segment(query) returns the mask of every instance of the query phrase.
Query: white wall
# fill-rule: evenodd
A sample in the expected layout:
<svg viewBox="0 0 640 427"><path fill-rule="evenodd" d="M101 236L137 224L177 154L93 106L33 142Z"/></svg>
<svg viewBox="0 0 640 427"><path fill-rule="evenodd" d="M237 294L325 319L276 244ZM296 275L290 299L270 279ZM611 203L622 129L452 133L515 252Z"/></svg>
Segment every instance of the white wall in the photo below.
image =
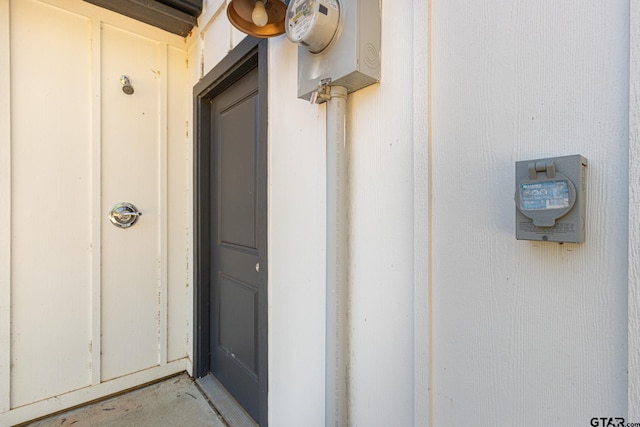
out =
<svg viewBox="0 0 640 427"><path fill-rule="evenodd" d="M628 417L629 421L640 419L640 266L637 261L640 257L640 79L636 76L640 76L640 1L632 0L629 5L631 10L630 17L630 57L629 134L629 169L630 184L629 193L629 288L628 292L629 340L629 393L628 400L629 410Z"/></svg>
<svg viewBox="0 0 640 427"><path fill-rule="evenodd" d="M0 279L0 425L10 425L100 397L190 368L190 293L188 275L188 242L190 187L189 161L190 101L186 40L79 1L1 0L0 5L0 58L0 154L2 158L1 213L2 261ZM118 201L131 201L144 213L137 224L126 230L117 229L108 221L108 211ZM121 90L119 79L122 74L130 75L136 94L127 97Z"/></svg>
<svg viewBox="0 0 640 427"><path fill-rule="evenodd" d="M533 426L546 425L588 425L591 417L627 417L627 317L628 59L628 1L612 1L437 2L433 3L432 75L433 301L433 425ZM583 154L587 159L587 241L581 244L538 243L514 240L514 161L569 154Z"/></svg>
<svg viewBox="0 0 640 427"><path fill-rule="evenodd" d="M11 193L11 146L8 142L11 136L10 113L10 59L8 55L0 55L0 76L6 76L0 79L0 197L3 202L0 205L0 236L0 348L9 348L11 339L10 332L11 327L10 323L11 259L11 206L7 201ZM4 384L0 389L0 413L8 411L10 406L10 351L0 351L0 384ZM0 52L9 52L10 45L9 6L8 1L1 1L0 6Z"/></svg>
<svg viewBox="0 0 640 427"><path fill-rule="evenodd" d="M605 5L598 2L433 2L428 6L417 1L402 8L383 0L382 83L350 96L348 131L351 147L352 211L350 415L352 425L524 425L588 423L592 417L627 415L627 343L628 33L628 6L623 0ZM323 362L324 214L324 107L311 106L295 99L296 50L281 38L270 42L270 385L270 422L274 425L323 425ZM580 153L589 159L587 243L581 244L545 244L514 240L514 164L517 160ZM220 0L205 15L201 45L205 74L221 58L216 42L230 49L237 43L237 33L228 26ZM426 51L429 42L431 63L428 77Z"/></svg>
<svg viewBox="0 0 640 427"><path fill-rule="evenodd" d="M270 385L269 418L270 425L295 426L306 420L309 426L324 425L324 309L325 252L324 119L325 110L296 99L297 67L279 66L275 73L272 65L269 77L269 301L270 308L269 321L269 381ZM297 48L281 38L270 44L269 64L296 64ZM287 115L291 120L283 120Z"/></svg>

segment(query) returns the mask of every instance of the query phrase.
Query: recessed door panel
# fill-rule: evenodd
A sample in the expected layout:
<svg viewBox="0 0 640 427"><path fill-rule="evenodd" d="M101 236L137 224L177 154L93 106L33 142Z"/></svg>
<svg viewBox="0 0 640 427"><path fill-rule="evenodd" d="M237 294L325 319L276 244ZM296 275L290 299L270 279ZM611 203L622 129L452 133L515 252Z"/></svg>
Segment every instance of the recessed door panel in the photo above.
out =
<svg viewBox="0 0 640 427"><path fill-rule="evenodd" d="M256 131L255 116L257 97L254 93L246 97L219 114L220 158L225 160L219 164L220 170L220 180L219 184L220 194L220 241L226 243L255 249L257 245L256 238L256 182L255 157Z"/></svg>
<svg viewBox="0 0 640 427"><path fill-rule="evenodd" d="M233 359L250 374L256 377L256 346L257 290L254 286L238 281L221 274L219 278L220 286L220 301L224 301L220 308L218 319L218 323L220 330L220 347L222 351L226 352L228 357Z"/></svg>

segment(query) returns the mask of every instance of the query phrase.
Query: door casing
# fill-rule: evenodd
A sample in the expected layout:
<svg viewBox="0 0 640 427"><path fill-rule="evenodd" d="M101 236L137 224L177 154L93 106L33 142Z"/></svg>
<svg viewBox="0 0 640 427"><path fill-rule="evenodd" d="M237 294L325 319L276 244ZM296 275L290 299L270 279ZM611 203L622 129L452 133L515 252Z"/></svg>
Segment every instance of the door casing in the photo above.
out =
<svg viewBox="0 0 640 427"><path fill-rule="evenodd" d="M209 285L212 273L209 263L211 256L211 202L210 176L211 172L209 145L211 124L211 108L210 101L253 68L258 68L259 92L265 95L259 97L259 110L258 133L264 148L258 162L266 180L267 158L267 100L268 96L267 59L268 40L247 37L235 48L194 87L194 248L194 292L193 375L197 378L207 375L210 370L209 361L211 328L210 315L211 310ZM265 290L264 297L259 299L258 312L259 323L258 356L258 375L260 398L259 423L262 427L267 425L268 385L268 353L267 349L268 335L268 307L266 283L261 283ZM265 212L263 225L266 229L267 196L259 198L258 209ZM259 265L266 282L268 262Z"/></svg>

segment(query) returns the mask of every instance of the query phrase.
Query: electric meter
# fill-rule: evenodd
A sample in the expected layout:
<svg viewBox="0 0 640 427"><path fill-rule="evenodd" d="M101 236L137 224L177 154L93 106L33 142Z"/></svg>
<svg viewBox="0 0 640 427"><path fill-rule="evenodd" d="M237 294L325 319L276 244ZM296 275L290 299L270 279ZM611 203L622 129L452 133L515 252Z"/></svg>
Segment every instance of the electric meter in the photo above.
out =
<svg viewBox="0 0 640 427"><path fill-rule="evenodd" d="M303 46L312 53L319 53L328 47L336 36L340 22L340 5L338 0L292 0L288 7L285 22L285 28L288 38L293 42Z"/></svg>

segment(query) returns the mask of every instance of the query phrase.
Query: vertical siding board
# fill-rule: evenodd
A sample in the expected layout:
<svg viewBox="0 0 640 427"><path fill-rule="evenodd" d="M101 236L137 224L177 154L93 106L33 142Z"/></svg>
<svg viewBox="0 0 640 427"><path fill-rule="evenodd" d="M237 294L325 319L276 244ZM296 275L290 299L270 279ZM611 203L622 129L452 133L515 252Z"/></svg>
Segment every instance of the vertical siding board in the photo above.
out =
<svg viewBox="0 0 640 427"><path fill-rule="evenodd" d="M167 102L168 96L168 46L162 42L158 46L159 68L160 72L159 81L159 99L158 120L159 128L158 132L159 138L159 170L158 180L160 219L159 224L159 240L158 244L159 252L158 309L158 358L159 365L167 364L168 340L168 224L168 134L169 119L167 114L168 108Z"/></svg>
<svg viewBox="0 0 640 427"><path fill-rule="evenodd" d="M9 0L0 0L0 413L10 410L10 343L11 317L10 313L11 303L11 130L10 126L11 120L10 103L11 99L10 80L10 21Z"/></svg>
<svg viewBox="0 0 640 427"><path fill-rule="evenodd" d="M194 191L193 185L194 169L194 156L193 149L195 136L193 130L193 123L192 119L194 115L191 90L189 90L187 102L187 126L186 133L188 134L186 147L187 153L186 178L187 182L186 191L186 196L188 200L186 204L186 224L187 238L186 257L185 255L186 265L185 283L187 298L187 324L186 339L187 355L189 360L193 361L194 357L193 350L193 334L195 330L193 319L194 308L193 287L190 285L194 283L195 272L194 269L194 255L192 250L194 241L194 219L195 203L193 195ZM197 34L195 41L190 47L187 53L188 65L186 73L188 77L184 79L190 89L196 84L199 78L201 68L199 38ZM192 374L192 365L190 364L189 374Z"/></svg>
<svg viewBox="0 0 640 427"><path fill-rule="evenodd" d="M90 23L87 18L34 1L11 2L11 130L12 146L11 183L12 187L11 294L11 406L15 407L88 385L90 328L90 166L90 86L91 48L87 37L90 32ZM48 107L45 115L33 105Z"/></svg>
<svg viewBox="0 0 640 427"><path fill-rule="evenodd" d="M414 426L427 426L429 422L430 351L429 346L431 338L431 323L429 317L431 302L429 292L431 284L430 277L430 238L429 219L430 171L429 156L430 142L429 129L430 99L429 76L429 51L430 17L429 10L432 0L413 0L413 74L412 78L413 112L413 211L413 290L414 382Z"/></svg>
<svg viewBox="0 0 640 427"><path fill-rule="evenodd" d="M640 420L640 121L640 65L640 0L630 0L630 71L629 124L630 142L629 157L630 178L629 205L629 251L628 258L629 274L628 287L628 315L629 321L628 328L629 342L628 347L629 362L628 422Z"/></svg>
<svg viewBox="0 0 640 427"><path fill-rule="evenodd" d="M103 213L101 198L101 114L101 51L102 43L101 34L102 24L100 20L92 19L91 38L92 65L91 76L92 80L91 129L92 134L91 139L91 234L91 334L91 362L90 366L91 384L96 385L101 382L101 254L101 224Z"/></svg>
<svg viewBox="0 0 640 427"><path fill-rule="evenodd" d="M268 192L269 204L268 221L269 243L268 247L269 319L269 426L291 426L304 425L308 427L325 426L324 400L325 342L325 129L325 107L314 105L297 99L297 47L285 40L275 40L269 44L269 105ZM301 305L301 301L315 302Z"/></svg>
<svg viewBox="0 0 640 427"><path fill-rule="evenodd" d="M351 364L350 369L350 421L355 425L414 425L415 374L414 299L415 294L414 235L415 202L414 181L414 121L413 108L415 104L413 83L414 73L414 34L411 30L414 16L410 1L399 7L395 1L382 1L381 54L382 79L380 83L353 93L349 96L348 125L348 143L350 147L349 173L351 197L350 206L350 284L351 288L350 339Z"/></svg>
<svg viewBox="0 0 640 427"><path fill-rule="evenodd" d="M187 269L188 263L188 241L189 229L188 225L190 196L189 184L192 178L188 166L190 161L189 128L190 83L188 70L186 66L187 52L169 46L168 51L168 75L170 80L167 99L168 131L167 154L167 208L168 228L167 232L168 268L167 274L168 282L167 296L168 300L167 325L167 338L168 344L167 357L169 361L187 356L188 332L190 321L189 300L190 282Z"/></svg>

